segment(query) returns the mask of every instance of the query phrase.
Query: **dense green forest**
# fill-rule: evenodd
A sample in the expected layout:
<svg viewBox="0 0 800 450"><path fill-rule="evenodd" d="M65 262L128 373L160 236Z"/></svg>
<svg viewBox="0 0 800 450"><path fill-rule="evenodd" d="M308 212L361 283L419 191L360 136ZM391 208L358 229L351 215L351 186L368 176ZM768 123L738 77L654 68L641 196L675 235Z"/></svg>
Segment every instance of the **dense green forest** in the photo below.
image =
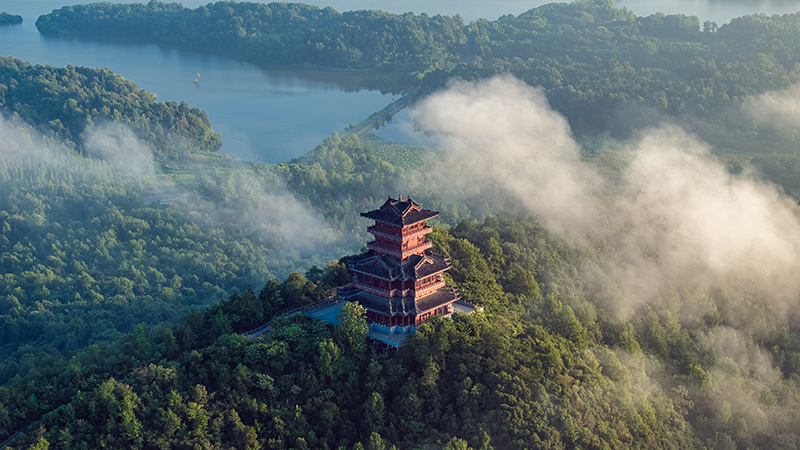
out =
<svg viewBox="0 0 800 450"><path fill-rule="evenodd" d="M220 134L213 132L206 113L183 103L168 102L157 102L154 95L138 88L136 84L105 69L68 66L64 68L29 64L13 57L0 58L0 109L7 115L18 116L32 126L45 129L47 134L80 151L85 151L85 138L96 124L113 121L123 123L134 129L138 137L153 148L158 159L194 152L216 152L222 145Z"/></svg>
<svg viewBox="0 0 800 450"><path fill-rule="evenodd" d="M17 15L13 15L6 12L0 12L0 26L5 25L9 25L22 24L23 20L22 16Z"/></svg>
<svg viewBox="0 0 800 450"><path fill-rule="evenodd" d="M0 168L0 265L4 274L0 291L0 383L47 366L64 355L94 343L112 341L138 324L175 323L192 308L200 309L250 285L259 285L271 276L284 277L294 270L305 270L357 251L367 241L366 224L357 213L380 203L385 187L405 178L423 179L425 175L382 160L377 154L399 156L408 149L376 139L330 137L306 158L306 162L269 165L245 163L197 149L162 127L138 128L135 123L155 123L129 106L103 124L52 131L52 123L34 130L19 120L26 116L34 123L44 115L62 112L71 115L82 109L46 109L33 102L47 92L62 92L82 73L103 74L126 89L134 85L109 72L78 68L38 68L7 58L35 74L64 74L44 84L39 77L16 75L15 92L29 92L30 106L21 114L9 107L10 119L0 121L4 148ZM119 99L120 94L94 87L96 101ZM205 114L182 104L176 111L204 118ZM148 112L169 110L170 106L153 102ZM443 215L450 224L460 215L452 208ZM431 154L416 148L417 160ZM182 142L178 150L162 143ZM202 133L218 137L208 126ZM181 200L160 204L162 198ZM415 160L397 157L397 163ZM462 207L461 216L473 214ZM121 105L130 104L126 99L115 101Z"/></svg>
<svg viewBox="0 0 800 450"><path fill-rule="evenodd" d="M332 136L300 162L271 165L234 163L222 156L195 154L166 159L134 177L109 160L90 158L10 121L5 129L29 133L7 142L23 149L4 161L2 222L3 310L3 387L0 391L0 437L44 416L17 446L92 447L110 445L155 448L187 447L360 448L431 448L629 447L790 448L796 441L799 334L794 326L773 322L769 304L755 293L698 290L695 285L670 284L629 316L618 315L626 299L614 263L620 256L602 240L590 244L559 239L534 220L505 214L481 223L460 217L490 217L497 205L470 191L455 200L447 174L436 176L424 167L448 162L445 154L400 146L379 139ZM468 300L487 306L487 314L431 323L394 357L351 351L355 341L324 325L299 317L279 323L262 340L248 341L230 333L245 330L287 309L310 302L345 279L342 264L325 262L355 251L368 239L358 214L383 200L365 195L404 185L426 206L442 211L442 222L459 226L432 235L437 250L453 259L452 279ZM629 164L630 154L620 150L596 149L587 140L583 158L612 174ZM302 218L287 227L305 227L321 216L326 238L304 249L294 247L321 232L314 227L308 235L285 234L286 224L274 220L289 214ZM165 205L143 204L157 190L186 193L181 201ZM750 336L735 331L743 309L761 327ZM731 338L746 356L733 357L708 340ZM710 312L698 317L685 317L686 305L699 304ZM260 291L247 290L275 276ZM97 127L120 141L120 133ZM289 271L308 266L305 276ZM175 326L190 307L198 308Z"/></svg>
<svg viewBox="0 0 800 450"><path fill-rule="evenodd" d="M748 362L730 360L724 349L707 347L699 337L726 332L736 321L736 292L719 292L703 301L719 306L714 316L686 320L684 305L698 300L696 292L666 289L655 302L641 306L633 321L616 320L612 305L596 301L615 294L609 278L575 275L590 272L598 276L612 249L568 244L532 220L505 214L480 223L470 218L449 231L439 228L432 237L437 250L454 260L449 281L461 287L466 299L486 305L486 313L437 320L425 325L393 356L366 352L364 331L356 324L336 329L301 315L279 320L267 334L251 341L230 332L248 328L251 314L267 318L277 304L286 307L310 301L327 288L343 282L341 265L269 282L258 294L251 290L235 295L202 313L194 312L176 327L140 327L111 345L96 344L49 368L29 375L0 390L0 425L7 429L45 415L15 448L93 448L103 446L138 448L478 448L792 448L798 441L798 329L769 328L759 337L738 335L757 362L759 352L781 357L770 380L760 378ZM751 297L749 312L763 317L765 304Z"/></svg>
<svg viewBox="0 0 800 450"><path fill-rule="evenodd" d="M718 27L706 23L702 32L697 18L679 15L638 17L625 8L616 8L611 0L547 4L516 16L506 15L495 21L478 20L465 25L460 17L397 15L376 11L339 12L299 4L218 2L194 9L153 1L145 5L99 3L66 7L40 17L36 25L44 33L87 33L93 35L145 36L155 41L232 54L242 59L272 63L303 63L346 68L405 68L427 90L438 88L453 76L471 80L508 72L532 85L544 87L553 106L568 118L576 131L625 132L642 125L633 113L624 121L609 112L643 105L663 114L711 114L740 103L748 96L769 90L785 88L798 80L800 15L747 16Z"/></svg>
<svg viewBox="0 0 800 450"><path fill-rule="evenodd" d="M674 121L713 145L717 154L729 155L732 167L754 165L794 195L800 194L800 182L793 175L798 163L794 150L800 147L797 134L778 131L769 123L740 113L750 99L765 92L786 90L800 80L800 14L746 16L719 26L708 22L701 25L696 17L679 15L637 17L631 10L616 8L612 0L546 4L516 16L506 15L495 21L478 20L465 25L459 17L398 16L376 11L339 12L297 4L214 3L194 10L153 1L145 5L121 5L102 3L61 8L36 21L42 33L80 32L96 36L113 35L145 36L158 42L179 44L265 63L299 63L348 68L402 69L408 74L403 83L389 83L421 97L444 87L449 79L475 81L507 73L544 90L551 105L567 118L574 132L582 136L609 136L626 140L642 128L660 121Z"/></svg>
<svg viewBox="0 0 800 450"><path fill-rule="evenodd" d="M200 308L273 276L283 277L295 269L324 264L337 257L357 250L366 241L363 223L357 218L358 204L372 204L371 197L340 202L316 192L332 184L328 181L313 178L331 176L334 185L353 191L364 188L364 174L327 174L318 164L308 167L290 163L278 166L235 164L225 157L191 155L163 166L168 175L153 170L133 174L129 165L117 166L112 162L83 157L67 147L56 145L44 138L38 141L25 134L11 141L4 132L6 149L0 168L0 261L4 277L0 289L0 384L15 376L50 364L52 360L96 342L112 340L138 323L176 322L193 307ZM181 201L167 204L145 203L150 198L179 197ZM328 222L311 212L310 203L327 209ZM186 172L193 174L179 186L168 180L187 178ZM371 183L384 182L375 169L361 168L377 172ZM305 204L287 191L293 187ZM13 145L26 144L15 154ZM372 164L383 168L374 156Z"/></svg>
<svg viewBox="0 0 800 450"><path fill-rule="evenodd" d="M547 5L493 21L363 11L343 13L304 5L221 2L194 9L152 1L146 5L95 4L63 8L36 21L41 31L144 36L159 42L221 51L254 61L403 70L419 100L416 111L444 134L467 130L473 138L448 152L401 146L375 136L331 136L303 158L275 165L238 162L214 153L222 143L204 113L185 104L165 103L107 70L34 66L12 58L0 59L0 339L0 441L22 427L35 424L12 448L281 448L404 449L627 448L792 449L800 445L800 332L795 281L760 277L759 268L777 266L776 274L795 273L797 244L780 233L797 234L800 162L798 122L760 111L774 97L794 98L800 69L800 15L742 17L722 26L679 15L639 17L606 1ZM324 296L350 280L344 264L369 238L360 214L398 191L441 213L430 239L454 263L446 279L486 312L426 323L395 355L370 353L357 308L347 307L350 326L335 328L300 315L276 320L268 333L251 341L237 334ZM434 125L430 102L446 89L467 90L452 79L489 87L494 79L516 88L503 104L529 99L507 117L497 109L484 120L468 121L469 105L444 103L457 113ZM550 177L564 165L592 189L556 206L584 226L549 227L553 218L528 197L569 190L575 179ZM729 265L732 253L751 271L734 282L695 260ZM710 150L669 127L639 137L636 130L668 120L706 140ZM672 139L687 153L649 173L641 154L674 155ZM519 115L537 120L524 130L491 121ZM758 240L749 241L763 213L770 221ZM573 149L572 159L534 159ZM716 202L704 203L702 194L719 194ZM506 180L488 175L506 168ZM700 213L690 216L669 201ZM725 225L714 229L717 214Z"/></svg>
<svg viewBox="0 0 800 450"><path fill-rule="evenodd" d="M147 5L137 4L122 5L109 3L69 6L40 17L36 23L42 33L87 33L95 35L132 36L146 37L161 43L202 48L233 55L239 58L262 63L312 64L345 68L413 69L439 64L451 67L457 62L458 48L464 39L463 22L458 18L409 14L399 15L378 11L357 11L340 13L330 8L323 9L298 3L253 3L219 2L194 9L184 8L180 4L151 1Z"/></svg>

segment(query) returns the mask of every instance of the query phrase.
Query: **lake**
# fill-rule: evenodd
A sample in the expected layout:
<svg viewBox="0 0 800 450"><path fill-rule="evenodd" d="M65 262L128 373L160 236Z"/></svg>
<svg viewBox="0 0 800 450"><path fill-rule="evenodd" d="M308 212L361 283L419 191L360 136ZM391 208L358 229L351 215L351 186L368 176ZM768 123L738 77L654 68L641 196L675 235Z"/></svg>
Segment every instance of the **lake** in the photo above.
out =
<svg viewBox="0 0 800 450"><path fill-rule="evenodd" d="M102 41L73 37L48 37L40 35L34 25L38 16L69 3L62 0L2 0L0 10L24 16L24 24L17 26L0 27L0 56L13 56L32 63L58 66L75 65L105 67L137 83L139 87L156 94L159 100L184 101L207 112L214 128L223 136L223 152L239 159L273 163L290 160L312 149L328 136L362 120L390 103L395 97L368 88L382 74L318 69L290 68L265 68L214 55L183 51L154 44L107 40ZM379 9L397 13L460 14L467 22L481 18L495 19L504 14L519 14L546 1L499 0L488 2L481 0L329 0L327 4L340 11L359 9ZM618 0L617 6L630 8L638 15L648 15L660 11L668 14L683 13L722 24L734 17L759 12L776 14L800 10L800 0L747 1L733 0ZM411 143L426 143L424 137L416 142L411 129L409 112L403 111L391 125L378 131L384 137ZM182 1L186 7L195 7L209 3L203 0ZM199 72L198 83L193 82Z"/></svg>
<svg viewBox="0 0 800 450"><path fill-rule="evenodd" d="M312 149L333 132L340 132L350 124L359 122L391 102L393 96L362 88L370 74L330 70L291 68L269 69L214 55L176 50L149 43L136 43L108 40L103 41L73 37L49 37L39 34L34 23L39 14L48 12L60 4L49 1L21 1L5 0L0 8L23 15L24 23L19 26L0 27L0 56L13 56L32 63L57 66L78 65L93 67L107 67L116 73L137 83L139 87L157 95L158 100L186 101L189 105L206 111L215 130L223 135L222 152L239 159L273 163L290 160ZM198 83L193 82L199 72Z"/></svg>

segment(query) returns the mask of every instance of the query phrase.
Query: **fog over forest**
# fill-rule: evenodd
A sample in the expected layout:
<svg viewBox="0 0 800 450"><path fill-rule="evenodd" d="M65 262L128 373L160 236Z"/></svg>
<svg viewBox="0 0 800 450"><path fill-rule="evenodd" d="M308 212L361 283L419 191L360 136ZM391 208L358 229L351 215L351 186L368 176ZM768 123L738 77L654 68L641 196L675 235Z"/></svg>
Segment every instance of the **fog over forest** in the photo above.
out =
<svg viewBox="0 0 800 450"><path fill-rule="evenodd" d="M415 106L417 127L445 137L447 150L443 163L434 166L428 176L450 181L454 202L463 193L506 209L521 207L562 237L589 243L601 239L615 248L622 259L616 262L627 296L624 312L653 296L660 288L674 282L708 290L723 288L738 292L737 301L745 301L750 294L767 295L776 326L797 318L792 306L800 296L800 281L794 275L800 268L800 210L795 200L784 195L779 187L765 180L753 169L734 175L709 151L709 145L667 121L639 131L635 139L623 144L627 162L617 179L604 178L591 163L584 161L565 119L551 109L543 93L511 77L503 76L475 83L451 82L447 89L430 96ZM786 93L771 92L753 100L746 113L781 126L773 117L793 118L791 111L800 105L793 89ZM686 313L697 317L707 313L687 305ZM608 144L618 148L619 142L613 140Z"/></svg>
<svg viewBox="0 0 800 450"><path fill-rule="evenodd" d="M332 133L307 153L290 161L266 165L221 155L222 139L208 114L189 102L165 101L106 69L33 65L9 56L0 60L0 436L14 450L115 448L162 449L522 450L527 449L796 449L800 444L800 123L800 14L744 16L719 27L685 14L640 16L607 0L549 4L493 21L372 11L343 12L299 4L215 3L191 9L169 3L75 5L42 16L35 24L45 39L120 39L223 55L238 64L297 64L333 67L345 73L380 73L364 87L404 96L416 131L433 137L439 148L403 145L371 132ZM417 235L427 240L413 268L388 256L408 254L407 241L360 215L399 195L437 213ZM392 328L370 320L388 315L416 325ZM432 292L463 301L452 315L447 308ZM393 126L388 108L372 116L377 126ZM369 270L359 265L378 254Z"/></svg>
<svg viewBox="0 0 800 450"><path fill-rule="evenodd" d="M607 305L625 320L638 313L642 305L669 295L676 288L691 295L675 295L680 305L680 321L692 324L718 308L707 298L722 290L731 294L729 323L702 336L699 344L715 355L719 363L709 369L719 386L717 402L727 402L737 415L753 416L763 426L786 412L778 408L765 413L750 401L752 386L731 375L733 367L739 373L750 373L758 383L774 387L779 377L772 368L776 364L769 352L747 344L747 336L764 338L771 330L800 325L796 308L800 295L800 206L777 186L763 179L753 168L735 176L709 151L709 145L667 121L639 131L635 139L623 145L627 163L617 179L603 178L590 163L583 160L566 120L551 109L542 91L506 75L475 83L455 82L414 106L416 127L444 138L447 156L427 174L453 189L444 194L449 201L480 200L514 210L523 209L567 241L589 246L608 245L614 247L613 260L603 262L622 290L619 298ZM747 103L743 113L778 126L797 126L798 91L794 87L787 92L769 92ZM755 321L750 308L754 297L763 300L764 316Z"/></svg>

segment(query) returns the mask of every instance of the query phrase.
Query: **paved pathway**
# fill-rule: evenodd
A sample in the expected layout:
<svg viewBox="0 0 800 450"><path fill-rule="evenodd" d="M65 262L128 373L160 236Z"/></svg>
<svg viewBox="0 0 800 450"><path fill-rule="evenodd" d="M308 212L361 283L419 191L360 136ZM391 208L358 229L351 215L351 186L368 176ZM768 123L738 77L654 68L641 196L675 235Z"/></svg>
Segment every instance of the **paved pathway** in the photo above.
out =
<svg viewBox="0 0 800 450"><path fill-rule="evenodd" d="M330 323L334 325L338 325L338 316L345 302L341 301L327 306L324 306L318 309L307 312L306 315L312 318Z"/></svg>
<svg viewBox="0 0 800 450"><path fill-rule="evenodd" d="M411 99L411 95L407 95L390 104L382 110L374 114L364 121L349 129L341 133L340 137L345 137L353 134L360 135L369 130L376 127L377 124L385 119L390 118L408 106Z"/></svg>
<svg viewBox="0 0 800 450"><path fill-rule="evenodd" d="M18 438L27 430L40 423L37 421L27 426L10 436L4 441L0 445L0 450L5 449L9 445L10 445Z"/></svg>
<svg viewBox="0 0 800 450"><path fill-rule="evenodd" d="M253 338L270 330L272 321L278 318L291 316L298 313L307 315L311 317L326 321L335 325L337 324L336 317L345 301L339 300L337 296L333 295L317 302L294 309L275 317L267 323L247 332L241 333L245 338ZM320 311L321 317L316 317L317 311Z"/></svg>

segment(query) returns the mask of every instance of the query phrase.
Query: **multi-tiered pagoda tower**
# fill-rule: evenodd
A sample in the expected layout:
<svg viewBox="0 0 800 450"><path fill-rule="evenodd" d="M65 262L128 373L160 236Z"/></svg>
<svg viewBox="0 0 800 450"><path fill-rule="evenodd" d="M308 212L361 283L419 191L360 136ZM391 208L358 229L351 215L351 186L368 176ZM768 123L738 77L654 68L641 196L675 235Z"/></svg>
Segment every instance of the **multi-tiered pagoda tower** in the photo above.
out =
<svg viewBox="0 0 800 450"><path fill-rule="evenodd" d="M433 243L426 241L426 235L433 230L425 222L437 216L438 212L423 209L409 198L404 200L401 195L397 200L389 198L380 208L360 215L376 221L368 230L376 239L368 244L369 251L353 259L350 268L354 274L355 284L345 295L351 301L357 301L367 309L367 318L373 331L391 334L402 334L414 332L419 324L436 315L450 316L453 312L453 303L461 298L457 291L445 285L443 273L451 267L450 261L446 258L428 253Z"/></svg>

